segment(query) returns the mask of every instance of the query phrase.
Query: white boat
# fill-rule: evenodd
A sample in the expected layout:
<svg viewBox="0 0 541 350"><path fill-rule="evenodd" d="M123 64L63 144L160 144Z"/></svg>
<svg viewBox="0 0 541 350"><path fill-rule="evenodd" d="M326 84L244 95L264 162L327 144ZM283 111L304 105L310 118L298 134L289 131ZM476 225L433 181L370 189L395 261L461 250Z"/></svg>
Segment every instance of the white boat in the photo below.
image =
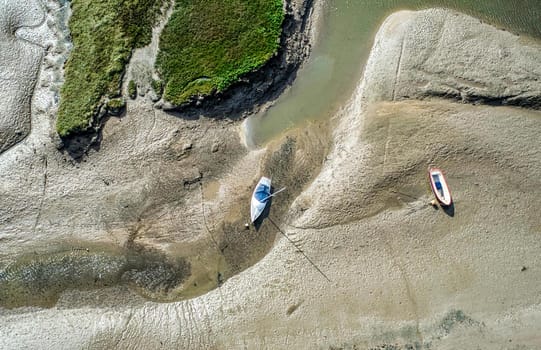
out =
<svg viewBox="0 0 541 350"><path fill-rule="evenodd" d="M447 206L451 205L452 201L451 193L449 189L448 185L443 173L441 169L435 168L429 168L428 173L429 171L429 177L432 190L434 194L438 200L442 205Z"/></svg>
<svg viewBox="0 0 541 350"><path fill-rule="evenodd" d="M266 177L262 177L259 181L254 190L251 200L251 219L252 223L256 221L258 217L262 214L271 196L271 179Z"/></svg>

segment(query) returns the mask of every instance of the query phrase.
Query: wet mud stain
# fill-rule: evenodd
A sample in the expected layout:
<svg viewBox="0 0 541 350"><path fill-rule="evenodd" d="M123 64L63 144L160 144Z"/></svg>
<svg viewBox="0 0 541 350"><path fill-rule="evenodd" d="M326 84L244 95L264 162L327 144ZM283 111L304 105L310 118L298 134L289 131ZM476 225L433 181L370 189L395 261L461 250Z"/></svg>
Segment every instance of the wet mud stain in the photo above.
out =
<svg viewBox="0 0 541 350"><path fill-rule="evenodd" d="M289 316L290 316L302 305L303 301L301 301L288 307L288 309L286 311L286 315Z"/></svg>
<svg viewBox="0 0 541 350"><path fill-rule="evenodd" d="M227 216L236 218L230 222L225 222L222 227L223 237L219 244L228 270L225 277L230 277L253 265L267 254L273 248L278 232L276 225L279 226L287 219L286 215L292 203L307 185L311 183L320 170L329 146L328 142L329 138L325 124L308 125L304 130L289 133L286 137L279 142L267 146L270 150L265 158L261 167L261 175L272 178L272 185L274 192L286 186L286 190L271 199L266 212L256 226L250 225L250 229L246 231L245 224L249 218L251 192L256 183L249 186L245 196L240 199L240 207L235 209L247 214L240 217L233 215Z"/></svg>
<svg viewBox="0 0 541 350"><path fill-rule="evenodd" d="M111 245L93 245L87 242L70 242L55 250L21 255L0 266L0 307L11 308L27 306L54 307L65 292L74 291L90 292L112 287L133 292L147 299L160 302L171 302L198 296L218 287L228 279L256 263L273 248L278 231L276 227L283 222L291 204L318 172L328 148L327 138L323 137L325 127L310 127L296 132L270 146L269 151L261 165L261 174L271 176L276 187L287 187L287 191L283 192L270 203L268 216L256 230L252 225L247 229L245 224L249 218L250 197L254 184L247 184L236 203L232 203L217 222L205 223L209 237L191 242L175 242L169 237L161 239L160 243L169 245L166 252L150 247L160 228L152 229L145 213L147 208L155 207L161 203L145 204L141 207L129 204L138 215L124 218L126 223L136 221L129 230L128 239L123 247ZM201 191L202 200L214 197L219 189L219 182L211 183L206 187L202 185L184 190ZM177 198L165 190L162 200L168 202ZM72 302L77 302L76 297L71 297ZM83 300L85 293L80 293Z"/></svg>
<svg viewBox="0 0 541 350"><path fill-rule="evenodd" d="M218 195L220 188L220 183L217 181L210 181L206 183L205 183L203 187L203 198L206 200L215 200Z"/></svg>
<svg viewBox="0 0 541 350"><path fill-rule="evenodd" d="M116 249L110 248L88 247L43 254L33 254L22 256L16 260L0 268L0 306L7 308L27 306L50 307L54 306L63 292L74 289L83 291L116 286L125 286L148 299L159 300L181 284L190 274L190 264L183 258L170 258L159 252L142 248L136 249Z"/></svg>
<svg viewBox="0 0 541 350"><path fill-rule="evenodd" d="M447 337L452 334L460 336L461 332L466 331L473 331L483 335L484 328L483 324L473 319L461 310L451 309L433 323L423 327L422 331L426 336L422 339L418 339L415 326L407 326L373 335L371 344L365 341L357 343L345 343L338 345L330 345L328 349L340 350L351 349L392 350L421 350L439 349Z"/></svg>

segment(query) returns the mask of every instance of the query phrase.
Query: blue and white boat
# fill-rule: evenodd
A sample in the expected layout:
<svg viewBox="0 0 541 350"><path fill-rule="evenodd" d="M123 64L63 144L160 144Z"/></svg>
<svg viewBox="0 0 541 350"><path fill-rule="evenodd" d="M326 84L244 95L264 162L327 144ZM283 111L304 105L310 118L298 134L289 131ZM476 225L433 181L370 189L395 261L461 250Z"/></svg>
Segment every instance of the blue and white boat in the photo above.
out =
<svg viewBox="0 0 541 350"><path fill-rule="evenodd" d="M271 179L266 177L262 177L259 181L254 190L251 201L251 219L252 223L256 221L258 217L262 214L265 209L268 202L271 196Z"/></svg>

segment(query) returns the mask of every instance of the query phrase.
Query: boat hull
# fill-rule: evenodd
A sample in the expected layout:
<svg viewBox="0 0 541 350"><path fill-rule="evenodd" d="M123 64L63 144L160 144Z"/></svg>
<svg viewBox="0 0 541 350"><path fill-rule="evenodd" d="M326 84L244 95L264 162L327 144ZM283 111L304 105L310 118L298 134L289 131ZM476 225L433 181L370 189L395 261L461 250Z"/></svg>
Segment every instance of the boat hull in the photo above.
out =
<svg viewBox="0 0 541 350"><path fill-rule="evenodd" d="M270 198L271 192L271 179L266 177L262 177L256 186L252 195L251 202L251 219L252 223L258 219L265 209L268 202Z"/></svg>
<svg viewBox="0 0 541 350"><path fill-rule="evenodd" d="M450 206L452 203L452 198L450 190L446 179L444 175L442 170L437 168L429 168L428 172L429 174L429 179L432 190L435 196L442 206Z"/></svg>

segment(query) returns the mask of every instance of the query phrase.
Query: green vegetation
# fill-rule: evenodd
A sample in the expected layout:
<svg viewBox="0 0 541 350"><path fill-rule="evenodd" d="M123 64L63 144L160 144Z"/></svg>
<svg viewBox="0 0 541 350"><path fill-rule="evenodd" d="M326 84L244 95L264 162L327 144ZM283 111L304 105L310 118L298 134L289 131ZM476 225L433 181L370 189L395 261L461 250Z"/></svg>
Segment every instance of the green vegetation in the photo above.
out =
<svg viewBox="0 0 541 350"><path fill-rule="evenodd" d="M106 104L107 108L107 112L111 115L115 116L119 116L122 112L126 105L126 100L125 102L124 98L119 97L121 98L115 98L108 100Z"/></svg>
<svg viewBox="0 0 541 350"><path fill-rule="evenodd" d="M216 91L222 91L238 80L240 76L260 67L272 57L278 50L284 13L282 0L177 0L174 11L160 38L160 50L156 63L157 69L165 83L164 90L164 99L178 105L187 102L192 96L210 94Z"/></svg>
<svg viewBox="0 0 541 350"><path fill-rule="evenodd" d="M108 108L115 109L120 109L125 107L126 105L126 103L124 99L122 98L116 98L109 100L107 103Z"/></svg>
<svg viewBox="0 0 541 350"><path fill-rule="evenodd" d="M152 88L156 94L160 99L163 94L163 91L164 85L162 80L152 80L151 84Z"/></svg>
<svg viewBox="0 0 541 350"><path fill-rule="evenodd" d="M284 17L282 0L178 0L171 18L164 30L160 42L160 50L157 60L157 68L164 80L152 81L152 87L158 95L164 94L165 99L175 104L181 104L189 100L191 96L224 90L244 74L260 67L278 50L282 24ZM62 88L56 131L63 137L90 129L94 117L105 102L120 96L121 77L133 49L148 44L151 38L151 30L163 5L170 0L71 0L72 15L69 24L74 47L65 66L65 82ZM135 82L129 81L128 95L135 99L137 92Z"/></svg>
<svg viewBox="0 0 541 350"><path fill-rule="evenodd" d="M151 29L154 24L162 6L166 0L71 0L72 15L69 24L74 47L65 66L65 81L61 91L61 97L56 128L60 136L67 136L71 134L87 130L91 125L94 116L106 98L119 96L120 92L121 77L133 49L148 44L151 39Z"/></svg>
<svg viewBox="0 0 541 350"><path fill-rule="evenodd" d="M135 99L137 95L137 88L135 82L132 80L130 80L128 84L128 94L131 99Z"/></svg>

